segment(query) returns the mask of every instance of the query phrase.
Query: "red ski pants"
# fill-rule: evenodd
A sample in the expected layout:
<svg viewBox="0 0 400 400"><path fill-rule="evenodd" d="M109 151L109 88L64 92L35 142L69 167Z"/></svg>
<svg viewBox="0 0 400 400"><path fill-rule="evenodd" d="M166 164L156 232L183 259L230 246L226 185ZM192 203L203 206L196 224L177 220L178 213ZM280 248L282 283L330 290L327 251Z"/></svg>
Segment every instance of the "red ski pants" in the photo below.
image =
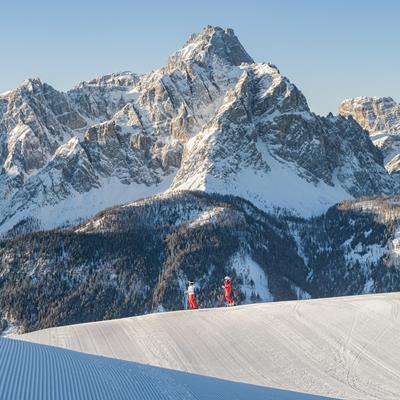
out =
<svg viewBox="0 0 400 400"><path fill-rule="evenodd" d="M228 304L232 304L233 302L233 300L231 296L231 289L230 285L226 285L225 288L225 297L226 301Z"/></svg>
<svg viewBox="0 0 400 400"><path fill-rule="evenodd" d="M190 309L197 309L198 307L198 306L195 299L195 294L189 294L188 298L189 308Z"/></svg>

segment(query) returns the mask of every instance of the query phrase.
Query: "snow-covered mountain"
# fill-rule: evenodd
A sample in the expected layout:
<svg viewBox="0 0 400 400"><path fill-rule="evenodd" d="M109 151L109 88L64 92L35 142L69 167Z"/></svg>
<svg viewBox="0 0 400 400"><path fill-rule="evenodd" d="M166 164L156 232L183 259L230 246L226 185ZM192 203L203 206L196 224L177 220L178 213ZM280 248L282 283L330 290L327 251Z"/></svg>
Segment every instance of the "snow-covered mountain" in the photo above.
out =
<svg viewBox="0 0 400 400"><path fill-rule="evenodd" d="M339 114L346 116L351 115L364 129L368 131L373 142L383 152L385 166L389 173L400 173L400 104L395 102L391 97L359 97L352 99L348 99L342 102L339 107Z"/></svg>
<svg viewBox="0 0 400 400"><path fill-rule="evenodd" d="M169 57L165 67L143 75L126 72L104 76L78 85L67 93L61 93L37 79L26 80L17 89L0 96L0 233L5 234L14 228L20 231L59 226L90 216L106 207L169 190L200 190L241 195L264 209L283 207L305 216L319 214L338 201L356 196L393 193L398 188L383 167L381 154L371 143L368 137L354 121L343 117L319 117L311 112L302 93L271 64L255 63L242 46L232 30L209 26L197 35L192 35L182 48Z"/></svg>
<svg viewBox="0 0 400 400"><path fill-rule="evenodd" d="M236 86L226 94L223 104L206 126L186 144L182 164L170 189L202 190L234 194L247 198L261 208L281 207L294 210L305 216L321 213L339 200L374 193L390 193L393 188L393 182L383 168L380 154L374 150L369 139L357 124L342 117L329 116L324 118L311 113L304 97L298 89L279 73L276 67L266 64L242 65L242 73Z"/></svg>

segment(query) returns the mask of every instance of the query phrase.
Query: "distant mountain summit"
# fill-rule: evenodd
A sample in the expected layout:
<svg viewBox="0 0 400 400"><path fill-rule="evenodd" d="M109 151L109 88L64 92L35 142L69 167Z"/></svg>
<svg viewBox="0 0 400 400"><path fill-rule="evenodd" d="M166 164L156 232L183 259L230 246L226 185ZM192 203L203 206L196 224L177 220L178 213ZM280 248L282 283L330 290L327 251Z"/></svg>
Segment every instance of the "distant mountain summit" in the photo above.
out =
<svg viewBox="0 0 400 400"><path fill-rule="evenodd" d="M171 55L167 62L168 67L174 69L182 63L194 64L195 63L207 65L217 61L234 66L238 66L244 63L254 63L254 61L245 50L234 33L233 29L223 29L219 27L207 26L198 34L193 34L183 46L183 47Z"/></svg>
<svg viewBox="0 0 400 400"><path fill-rule="evenodd" d="M384 168L381 153L371 143L369 138L355 121L341 116L319 117L311 112L301 91L279 72L273 64L254 62L231 29L207 26L198 34L192 35L182 48L169 57L165 67L142 75L126 72L112 74L81 83L66 93L60 92L36 78L25 81L13 91L0 95L0 233L5 234L72 224L107 207L166 191L195 190L240 195L265 210L283 208L292 213L304 216L319 214L338 201L363 195L390 194L397 190L397 184Z"/></svg>
<svg viewBox="0 0 400 400"><path fill-rule="evenodd" d="M400 104L395 102L391 97L360 97L353 99L348 99L342 102L339 107L339 113L346 116L351 115L362 127L368 131L374 144L381 149L384 156L384 162L389 173L393 173L397 177L400 171Z"/></svg>
<svg viewBox="0 0 400 400"><path fill-rule="evenodd" d="M383 131L400 132L400 104L396 103L391 97L356 97L358 98L344 100L339 107L339 113L342 115L351 115L365 129L372 133Z"/></svg>

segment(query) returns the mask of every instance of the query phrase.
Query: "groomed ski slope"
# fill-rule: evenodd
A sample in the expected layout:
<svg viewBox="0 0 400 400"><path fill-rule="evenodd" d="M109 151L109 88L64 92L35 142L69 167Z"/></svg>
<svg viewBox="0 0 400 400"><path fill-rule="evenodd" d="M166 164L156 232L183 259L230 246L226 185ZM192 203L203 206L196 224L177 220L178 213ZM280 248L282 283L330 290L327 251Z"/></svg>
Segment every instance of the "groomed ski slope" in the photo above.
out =
<svg viewBox="0 0 400 400"><path fill-rule="evenodd" d="M224 308L154 314L138 317L56 328L31 333L23 336L24 340L54 345L91 353L240 382L292 391L345 399L398 399L400 391L400 293L386 294L276 303L268 303Z"/></svg>
<svg viewBox="0 0 400 400"><path fill-rule="evenodd" d="M323 398L309 395L226 381L124 361L89 355L72 351L10 339L0 339L0 400L199 400L222 399L246 400L250 399L259 400L273 399L282 400L318 400Z"/></svg>

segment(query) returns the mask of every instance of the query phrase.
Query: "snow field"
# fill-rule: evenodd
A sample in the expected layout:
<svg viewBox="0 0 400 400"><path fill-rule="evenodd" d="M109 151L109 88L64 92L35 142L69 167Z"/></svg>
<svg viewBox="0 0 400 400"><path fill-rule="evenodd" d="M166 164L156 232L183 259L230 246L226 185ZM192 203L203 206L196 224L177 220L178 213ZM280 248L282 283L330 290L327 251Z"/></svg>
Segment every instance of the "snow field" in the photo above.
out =
<svg viewBox="0 0 400 400"><path fill-rule="evenodd" d="M317 397L220 380L123 361L84 354L62 349L15 340L0 338L0 400L166 400L193 400L226 399L243 400L252 399L256 400L275 399L281 400L310 399L322 399Z"/></svg>
<svg viewBox="0 0 400 400"><path fill-rule="evenodd" d="M48 329L23 335L24 340L53 345L89 353L127 360L250 384L343 399L397 399L400 392L400 321L399 317L400 293L247 305L228 308L208 309L162 313L130 318Z"/></svg>

